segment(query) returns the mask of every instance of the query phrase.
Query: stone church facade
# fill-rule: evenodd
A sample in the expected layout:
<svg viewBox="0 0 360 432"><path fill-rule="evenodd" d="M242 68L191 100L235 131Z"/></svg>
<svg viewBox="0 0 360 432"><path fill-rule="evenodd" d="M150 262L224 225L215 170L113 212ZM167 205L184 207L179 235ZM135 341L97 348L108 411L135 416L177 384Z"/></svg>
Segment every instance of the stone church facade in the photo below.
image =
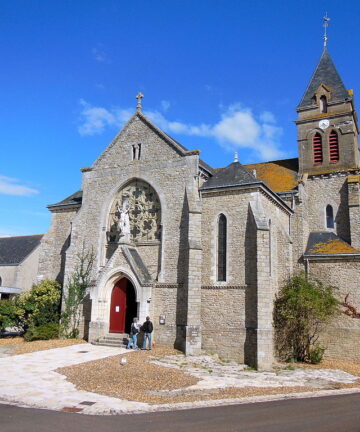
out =
<svg viewBox="0 0 360 432"><path fill-rule="evenodd" d="M198 150L188 150L161 130L142 113L141 98L133 116L91 167L82 168L82 189L62 201L48 207L53 215L51 227L42 240L38 278L58 279L66 287L66 279L72 272L83 247L97 252L89 294L83 306L83 333L89 341L96 342L108 335L128 333L130 321L137 315L142 322L149 314L154 324L154 339L157 345L174 346L189 354L197 354L202 350L262 368L270 367L274 360L272 313L275 295L286 280L297 271L304 270L340 288L339 295L360 309L360 173L358 149L358 126L352 91L346 90L325 48L320 61L297 109L299 158L246 165L235 161L225 168L214 169L200 159ZM353 358L359 354L360 321L342 314L321 337L330 355Z"/></svg>

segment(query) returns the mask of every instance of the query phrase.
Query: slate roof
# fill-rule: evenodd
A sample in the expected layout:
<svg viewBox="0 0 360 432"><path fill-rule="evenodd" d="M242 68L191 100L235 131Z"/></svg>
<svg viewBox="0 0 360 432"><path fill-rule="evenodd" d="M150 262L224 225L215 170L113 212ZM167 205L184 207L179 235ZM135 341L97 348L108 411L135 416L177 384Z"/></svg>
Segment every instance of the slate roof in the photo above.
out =
<svg viewBox="0 0 360 432"><path fill-rule="evenodd" d="M82 190L80 190L69 196L63 200L57 203L53 204L47 206L50 210L54 208L61 207L71 206L76 205L80 206L82 202L82 194L83 194Z"/></svg>
<svg viewBox="0 0 360 432"><path fill-rule="evenodd" d="M354 248L335 234L336 233L330 232L310 232L307 245L304 255L315 255L320 256L325 255L348 254L360 254L360 251Z"/></svg>
<svg viewBox="0 0 360 432"><path fill-rule="evenodd" d="M22 236L10 237L0 237L0 265L15 265L19 264L39 245L43 235L39 235Z"/></svg>
<svg viewBox="0 0 360 432"><path fill-rule="evenodd" d="M330 88L330 101L337 100L343 100L350 97L344 85L326 48L324 48L322 55L308 86L298 107L299 108L313 105L312 98L320 85L323 84Z"/></svg>
<svg viewBox="0 0 360 432"><path fill-rule="evenodd" d="M251 164L243 165L251 172L256 171L256 178L263 181L265 183L275 192L282 192L294 190L298 184L298 158L292 158L283 160L273 161Z"/></svg>
<svg viewBox="0 0 360 432"><path fill-rule="evenodd" d="M241 185L250 184L261 183L261 181L256 179L252 173L246 169L247 168L238 162L234 162L229 165L223 169L219 170L202 185L201 190L215 189L217 188L237 186Z"/></svg>

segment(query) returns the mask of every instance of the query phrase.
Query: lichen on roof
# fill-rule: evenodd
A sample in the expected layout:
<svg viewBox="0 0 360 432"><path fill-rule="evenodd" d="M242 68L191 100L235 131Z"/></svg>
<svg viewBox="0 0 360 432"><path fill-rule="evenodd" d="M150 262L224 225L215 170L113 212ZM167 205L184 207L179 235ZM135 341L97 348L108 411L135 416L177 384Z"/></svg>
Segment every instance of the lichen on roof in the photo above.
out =
<svg viewBox="0 0 360 432"><path fill-rule="evenodd" d="M245 166L250 172L254 172L256 178L263 181L275 192L282 192L294 190L298 184L298 161L297 157L292 159L281 160L245 165Z"/></svg>
<svg viewBox="0 0 360 432"><path fill-rule="evenodd" d="M325 242L320 242L314 245L308 252L310 254L335 254L354 253L358 253L360 252L347 243L339 238L331 238Z"/></svg>

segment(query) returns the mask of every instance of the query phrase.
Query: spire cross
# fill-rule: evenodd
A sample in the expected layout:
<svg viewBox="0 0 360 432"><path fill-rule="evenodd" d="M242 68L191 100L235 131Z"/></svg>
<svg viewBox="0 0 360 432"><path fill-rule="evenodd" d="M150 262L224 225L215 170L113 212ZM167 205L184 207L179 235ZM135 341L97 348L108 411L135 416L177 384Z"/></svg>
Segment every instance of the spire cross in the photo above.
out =
<svg viewBox="0 0 360 432"><path fill-rule="evenodd" d="M142 98L145 96L140 92L139 92L136 97L137 101L137 105L136 107L138 111L141 111L142 109Z"/></svg>
<svg viewBox="0 0 360 432"><path fill-rule="evenodd" d="M324 47L328 46L327 45L327 28L329 25L330 18L327 15L327 11L325 15L323 18L324 35L323 37L324 43Z"/></svg>

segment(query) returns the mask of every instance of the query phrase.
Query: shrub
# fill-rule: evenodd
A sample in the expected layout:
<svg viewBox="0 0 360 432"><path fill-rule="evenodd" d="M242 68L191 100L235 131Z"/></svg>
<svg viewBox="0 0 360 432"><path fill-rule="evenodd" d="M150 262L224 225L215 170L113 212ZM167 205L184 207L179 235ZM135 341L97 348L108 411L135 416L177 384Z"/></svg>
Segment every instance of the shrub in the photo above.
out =
<svg viewBox="0 0 360 432"><path fill-rule="evenodd" d="M324 325L338 312L337 307L339 303L334 296L335 287L326 285L319 280L311 277L306 277L303 273L292 277L280 292L275 301L274 314L275 338L276 346L280 359L288 361L293 361L320 362L324 353L325 349L317 345L320 332Z"/></svg>
<svg viewBox="0 0 360 432"><path fill-rule="evenodd" d="M0 331L2 331L9 327L18 327L22 324L25 312L18 304L15 300L0 300Z"/></svg>
<svg viewBox="0 0 360 432"><path fill-rule="evenodd" d="M59 324L54 322L48 322L50 323L43 324L39 326L30 326L24 336L24 339L28 342L36 340L44 340L57 339L59 336Z"/></svg>
<svg viewBox="0 0 360 432"><path fill-rule="evenodd" d="M59 320L61 293L61 286L57 281L45 280L33 286L31 290L22 294L16 303L25 311L24 316L24 329L26 330L30 327L38 327L54 321L56 324Z"/></svg>

